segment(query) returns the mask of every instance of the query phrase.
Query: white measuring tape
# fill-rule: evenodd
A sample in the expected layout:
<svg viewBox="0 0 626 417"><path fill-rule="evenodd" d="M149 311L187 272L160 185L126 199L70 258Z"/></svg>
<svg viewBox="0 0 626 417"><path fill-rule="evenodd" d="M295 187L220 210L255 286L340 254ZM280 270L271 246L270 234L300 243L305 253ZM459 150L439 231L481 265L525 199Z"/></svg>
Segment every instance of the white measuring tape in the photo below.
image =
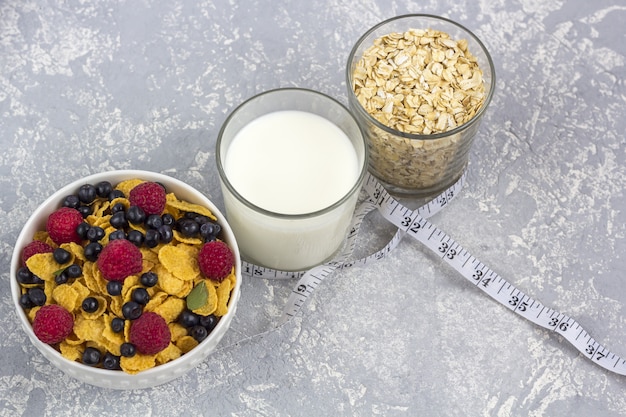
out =
<svg viewBox="0 0 626 417"><path fill-rule="evenodd" d="M395 200L369 172L362 188L370 197L357 208L343 250L338 257L331 261L306 271L288 272L266 268L243 262L242 272L253 277L271 279L299 279L289 297L279 324L283 324L296 314L321 282L335 271L384 258L386 254L393 250L404 236L410 236L423 244L456 270L470 282L505 307L537 325L560 334L586 357L603 368L621 375L626 375L626 361L600 344L578 323L570 317L545 306L524 293L505 280L462 247L448 235L426 220L444 207L458 194L464 183L466 174L458 181L427 204L415 210L408 209ZM376 208L384 218L399 229L389 243L383 248L367 257L352 261L350 259L356 245L356 240L362 221L366 215Z"/></svg>

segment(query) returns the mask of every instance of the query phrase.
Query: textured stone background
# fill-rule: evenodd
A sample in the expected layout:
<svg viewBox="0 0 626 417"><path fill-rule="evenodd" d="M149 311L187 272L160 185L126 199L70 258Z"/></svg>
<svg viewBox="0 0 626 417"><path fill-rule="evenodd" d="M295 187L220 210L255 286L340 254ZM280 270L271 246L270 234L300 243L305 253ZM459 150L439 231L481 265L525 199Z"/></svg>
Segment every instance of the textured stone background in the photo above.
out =
<svg viewBox="0 0 626 417"><path fill-rule="evenodd" d="M429 13L450 17L477 33L492 54L497 70L497 90L472 151L468 184L458 199L432 220L475 255L529 295L576 319L599 341L619 355L626 356L626 258L625 132L626 124L626 6L618 0L479 0L247 1L66 1L2 0L0 6L0 256L2 263L0 290L0 415L5 416L289 415L553 416L617 416L626 414L626 379L598 368L555 334L539 329L493 302L413 241L404 240L386 260L333 275L312 296L300 315L282 328L257 336L275 324L293 283L245 280L238 316L217 352L195 369L173 382L150 390L118 392L82 385L52 366L32 347L16 321L9 288L9 263L17 233L37 205L58 188L82 176L106 170L133 168L158 171L189 182L222 205L213 153L217 132L228 113L245 98L273 87L296 86L320 90L346 103L344 67L351 46L366 29L385 18L407 13ZM394 230L373 214L358 251L367 255L385 243Z"/></svg>

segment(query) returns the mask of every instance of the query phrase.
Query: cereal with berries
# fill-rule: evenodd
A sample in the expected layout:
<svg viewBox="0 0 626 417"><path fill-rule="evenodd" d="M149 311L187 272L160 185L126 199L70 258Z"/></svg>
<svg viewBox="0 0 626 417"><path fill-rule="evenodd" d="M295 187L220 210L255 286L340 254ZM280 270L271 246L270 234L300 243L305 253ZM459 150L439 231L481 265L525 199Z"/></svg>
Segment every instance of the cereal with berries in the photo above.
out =
<svg viewBox="0 0 626 417"><path fill-rule="evenodd" d="M91 366L134 374L175 359L190 351L208 336L228 309L230 294L235 285L235 257L230 247L220 237L221 228L215 216L206 207L180 200L159 183L130 178L115 185L108 182L82 185L75 193L64 198L58 209L48 216L45 229L35 233L33 240L22 249L21 265L15 278L21 287L20 303L32 324L35 335L43 342L51 345L66 358Z"/></svg>

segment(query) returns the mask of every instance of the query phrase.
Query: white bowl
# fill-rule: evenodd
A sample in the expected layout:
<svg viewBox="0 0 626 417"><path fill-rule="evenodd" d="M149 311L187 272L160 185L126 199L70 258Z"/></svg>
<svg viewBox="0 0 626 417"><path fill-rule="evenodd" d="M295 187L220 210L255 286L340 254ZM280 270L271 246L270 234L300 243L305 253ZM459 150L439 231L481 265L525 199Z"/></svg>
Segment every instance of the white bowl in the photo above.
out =
<svg viewBox="0 0 626 417"><path fill-rule="evenodd" d="M10 271L12 295L18 318L32 343L52 364L70 376L88 384L111 389L137 389L151 387L168 382L186 373L206 358L216 347L228 329L235 314L240 295L241 273L241 262L239 250L233 233L224 216L207 197L189 185L166 175L141 170L121 170L96 174L82 178L60 189L41 204L29 218L17 239L12 257ZM45 230L45 225L48 215L57 209L66 195L75 193L81 185L88 183L93 184L106 180L115 185L122 180L137 178L162 183L169 192L174 192L179 199L205 206L215 214L222 229L222 237L232 250L235 256L236 284L232 291L228 306L228 313L221 317L217 325L205 340L180 358L133 375L120 371L91 367L65 358L51 346L42 342L35 336L30 323L23 309L19 303L20 287L16 279L16 275L19 268L22 249L31 241L35 232L39 230Z"/></svg>

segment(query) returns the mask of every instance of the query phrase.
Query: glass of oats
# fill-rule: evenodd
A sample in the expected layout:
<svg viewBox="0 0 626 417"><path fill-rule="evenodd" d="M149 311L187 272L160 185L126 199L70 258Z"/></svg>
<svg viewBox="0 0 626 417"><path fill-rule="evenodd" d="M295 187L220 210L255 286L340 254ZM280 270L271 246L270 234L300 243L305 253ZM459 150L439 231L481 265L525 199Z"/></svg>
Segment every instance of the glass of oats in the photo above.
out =
<svg viewBox="0 0 626 417"><path fill-rule="evenodd" d="M384 21L368 30L357 42L350 53L346 71L349 105L367 138L370 149L370 172L384 184L389 192L400 197L428 197L441 191L456 181L467 167L470 148L478 129L483 115L492 97L495 85L495 74L493 62L483 43L465 27L445 18L428 15L403 15Z"/></svg>

